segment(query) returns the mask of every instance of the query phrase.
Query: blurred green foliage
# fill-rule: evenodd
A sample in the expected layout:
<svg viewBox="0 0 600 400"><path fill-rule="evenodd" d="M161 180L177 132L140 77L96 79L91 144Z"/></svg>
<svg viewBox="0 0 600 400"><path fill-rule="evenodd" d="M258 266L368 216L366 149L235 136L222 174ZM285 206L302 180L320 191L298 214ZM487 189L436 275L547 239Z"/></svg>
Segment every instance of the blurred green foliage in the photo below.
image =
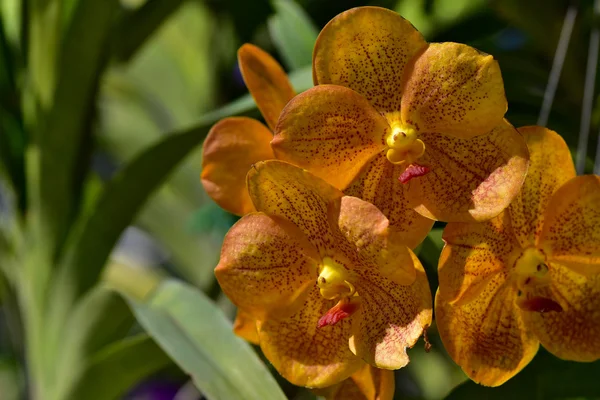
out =
<svg viewBox="0 0 600 400"><path fill-rule="evenodd" d="M200 146L212 123L228 115L259 115L243 84L236 62L236 50L243 42L253 42L277 57L288 70L298 92L313 86L310 68L313 44L319 29L338 13L354 6L377 5L394 9L412 22L431 41L462 41L495 56L501 64L509 106L507 117L515 126L535 125L568 0L461 0L255 0L0 0L0 325L0 393L2 399L121 399L135 384L177 364L182 384L187 374L208 399L255 398L282 397L269 370L249 345L234 337L224 316L231 318L235 309L220 293L213 274L224 234L236 219L213 204L200 186ZM519 398L527 399L600 398L599 363L579 364L561 361L542 351L522 373L499 389L487 389L468 381L446 354L433 325L428 332L434 349L426 354L420 342L410 353L413 362L396 373L396 398L454 399ZM577 143L589 32L593 23L591 0L580 0L579 13L548 126L562 134L572 149ZM120 264L112 251L127 226L134 226L149 234L167 258ZM435 293L442 224L438 224L418 250ZM287 398L313 398L309 391L280 382ZM589 154L596 148L600 106L596 103ZM238 374L226 375L240 362L231 352L238 352L247 362ZM140 252L140 248L120 248L127 253ZM188 284L167 280L174 276Z"/></svg>

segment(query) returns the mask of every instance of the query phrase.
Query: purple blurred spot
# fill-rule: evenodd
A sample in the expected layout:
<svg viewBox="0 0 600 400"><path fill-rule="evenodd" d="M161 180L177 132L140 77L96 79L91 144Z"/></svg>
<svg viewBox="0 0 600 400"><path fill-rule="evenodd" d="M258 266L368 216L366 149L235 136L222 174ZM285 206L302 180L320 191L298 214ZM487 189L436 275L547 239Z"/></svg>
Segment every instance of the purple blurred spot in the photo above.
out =
<svg viewBox="0 0 600 400"><path fill-rule="evenodd" d="M173 400L182 384L171 381L152 380L141 384L126 397L127 400Z"/></svg>
<svg viewBox="0 0 600 400"><path fill-rule="evenodd" d="M232 72L232 78L235 83L236 86L242 88L246 88L245 82L244 82L241 71L239 65L239 63L236 63Z"/></svg>

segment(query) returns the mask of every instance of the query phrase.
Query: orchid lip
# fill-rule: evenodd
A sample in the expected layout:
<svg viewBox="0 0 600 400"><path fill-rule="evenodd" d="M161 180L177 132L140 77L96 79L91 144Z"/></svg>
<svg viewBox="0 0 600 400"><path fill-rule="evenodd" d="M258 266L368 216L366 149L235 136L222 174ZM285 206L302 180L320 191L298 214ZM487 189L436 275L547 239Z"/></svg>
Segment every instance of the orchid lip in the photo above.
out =
<svg viewBox="0 0 600 400"><path fill-rule="evenodd" d="M546 263L546 258L544 253L540 250L532 247L525 249L515 263L514 272L517 278L517 285L520 291L528 287L537 286L544 286L548 284L549 278L548 273L549 269Z"/></svg>
<svg viewBox="0 0 600 400"><path fill-rule="evenodd" d="M561 305L554 300L550 298L539 296L535 289L550 285L549 267L546 263L546 256L541 250L531 247L524 250L515 263L514 269L514 273L516 277L517 297L517 303L518 307L525 311L544 313L550 311L559 312L563 311Z"/></svg>

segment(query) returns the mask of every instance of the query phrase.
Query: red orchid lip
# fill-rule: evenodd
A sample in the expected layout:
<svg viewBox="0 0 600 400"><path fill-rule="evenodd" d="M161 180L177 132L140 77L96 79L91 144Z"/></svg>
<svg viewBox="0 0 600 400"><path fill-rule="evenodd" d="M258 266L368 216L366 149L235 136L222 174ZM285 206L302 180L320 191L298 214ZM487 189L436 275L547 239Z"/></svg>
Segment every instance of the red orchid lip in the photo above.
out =
<svg viewBox="0 0 600 400"><path fill-rule="evenodd" d="M557 312L562 312L563 310L560 304L553 300L545 297L536 296L524 300L519 303L520 308L525 311L528 311L544 313L552 311Z"/></svg>
<svg viewBox="0 0 600 400"><path fill-rule="evenodd" d="M410 164L400 176L398 179L401 183L406 184L412 179L414 178L423 176L430 172L430 168L429 167L417 164Z"/></svg>
<svg viewBox="0 0 600 400"><path fill-rule="evenodd" d="M361 304L355 301L340 300L337 304L325 313L319 320L317 324L318 328L322 328L326 326L332 326L339 322L339 321L348 317L355 313L358 309Z"/></svg>

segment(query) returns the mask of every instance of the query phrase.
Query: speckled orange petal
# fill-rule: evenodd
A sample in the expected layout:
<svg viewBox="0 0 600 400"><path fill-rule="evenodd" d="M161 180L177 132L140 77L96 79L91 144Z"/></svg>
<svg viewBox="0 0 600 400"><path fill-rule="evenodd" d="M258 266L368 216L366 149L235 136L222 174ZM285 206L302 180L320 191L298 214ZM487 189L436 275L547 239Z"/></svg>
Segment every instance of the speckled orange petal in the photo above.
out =
<svg viewBox="0 0 600 400"><path fill-rule="evenodd" d="M379 369L370 365L367 365L352 375L351 379L363 394L366 400L392 400L394 396L395 384L394 373L390 370ZM345 399L345 397L339 397L340 400Z"/></svg>
<svg viewBox="0 0 600 400"><path fill-rule="evenodd" d="M392 400L394 396L395 382L393 371L376 368L367 364L349 378L337 385L324 392L323 391L316 393L323 395L326 400Z"/></svg>
<svg viewBox="0 0 600 400"><path fill-rule="evenodd" d="M418 160L418 164L430 167L430 172L407 183L407 197L417 212L429 218L450 222L485 221L497 215L506 208L519 192L526 175L528 164L528 151L524 138L510 125L505 121L487 134L469 139L460 139L449 135L428 133L419 135L427 147L424 155Z"/></svg>
<svg viewBox="0 0 600 400"><path fill-rule="evenodd" d="M414 126L419 132L442 132L461 138L468 138L487 133L500 123L507 110L507 105L502 78L499 66L492 56L482 53L467 45L455 43L432 43L417 60L406 86L402 101L401 117L404 122Z"/></svg>
<svg viewBox="0 0 600 400"><path fill-rule="evenodd" d="M419 214L410 207L405 197L403 184L398 179L403 167L390 163L385 156L385 151L379 156L371 159L350 186L343 191L346 195L358 197L375 205L389 220L390 229L395 231L396 239L412 249L419 245L425 238L433 225L434 221Z"/></svg>
<svg viewBox="0 0 600 400"><path fill-rule="evenodd" d="M352 245L354 250L362 256L368 263L351 263L353 268L367 268L371 266L398 284L409 285L415 281L416 275L413 254L399 238L397 232L390 232L388 219L372 204L358 198L345 195L342 199L338 223L340 230Z"/></svg>
<svg viewBox="0 0 600 400"><path fill-rule="evenodd" d="M246 188L246 175L252 164L260 161L275 158L269 144L272 139L272 134L263 124L253 119L245 117L233 117L224 119L214 125L204 141L201 180L206 191L209 195L220 207L234 214L241 215L254 211L254 207L251 201Z"/></svg>
<svg viewBox="0 0 600 400"><path fill-rule="evenodd" d="M361 309L352 317L353 327L353 336L350 341L350 348L358 356L370 364L383 369L398 369L404 367L410 361L405 349L414 345L423 332L424 327L431 325L432 315L432 301L428 281L424 271L417 257L411 252L416 273L416 280L410 285L400 285L391 277L384 273L377 273L373 270L355 271L361 275L355 282L356 289L361 299Z"/></svg>
<svg viewBox="0 0 600 400"><path fill-rule="evenodd" d="M423 37L409 22L396 13L387 9L375 7L360 7L343 12L330 21L321 32L316 42L313 57L313 76L315 84L334 84L349 87L366 97L379 112L396 112L400 110L404 74L411 60L427 46Z"/></svg>
<svg viewBox="0 0 600 400"><path fill-rule="evenodd" d="M557 263L549 263L549 271L551 278L550 292L563 309L563 312L548 312L544 313L532 312L523 312L528 326L537 336L544 347L558 357L569 360L578 361L594 361L600 358L600 274L587 277Z"/></svg>
<svg viewBox="0 0 600 400"><path fill-rule="evenodd" d="M584 275L600 274L600 177L595 175L577 176L570 180L554 193L545 211L545 219L540 239L540 245L544 250L549 260L559 262Z"/></svg>
<svg viewBox="0 0 600 400"><path fill-rule="evenodd" d="M317 321L337 302L333 300L324 300L319 293L318 288L315 284L303 305L296 313L289 318L278 320L272 319L257 323L261 347L266 357L283 377L295 385L317 388L321 388L335 384L347 378L364 364L361 360L352 354L348 347L348 340L351 334L351 319L345 319L332 326L317 329Z"/></svg>
<svg viewBox="0 0 600 400"><path fill-rule="evenodd" d="M257 330L256 325L256 320L248 313L240 309L238 309L236 317L233 326L233 330L236 335L255 345L259 345L259 339Z"/></svg>
<svg viewBox="0 0 600 400"><path fill-rule="evenodd" d="M438 271L440 293L447 302L465 304L475 299L496 275L506 270L507 266L513 265L514 261L520 252L520 247L513 234L508 213L504 212L498 216L488 221L480 223L448 223L444 230L443 237L445 245L440 256Z"/></svg>
<svg viewBox="0 0 600 400"><path fill-rule="evenodd" d="M327 249L334 249L337 238L331 228L331 223L339 211L340 199L344 194L332 186L307 171L282 161L273 160L256 164L254 168L248 173L248 189L256 209L271 215L287 219L300 228L310 242L322 252Z"/></svg>
<svg viewBox="0 0 600 400"><path fill-rule="evenodd" d="M497 274L490 279L477 297L465 304L452 304L439 290L436 296L435 310L437 327L444 345L450 356L472 380L486 386L499 386L515 375L533 359L539 347L539 342L531 332L526 329L519 310L515 304L516 289L505 281L505 274Z"/></svg>
<svg viewBox="0 0 600 400"><path fill-rule="evenodd" d="M568 147L562 138L556 133L546 128L537 126L531 126L517 129L525 139L529 148L530 158L529 170L521 191L508 208L511 218L513 230L523 248L537 245L544 219L544 212L553 193L562 185L576 175L574 167Z"/></svg>
<svg viewBox="0 0 600 400"><path fill-rule="evenodd" d="M443 132L461 138L469 138L487 133L501 122L507 109L507 104L499 64L491 55L486 55L467 45L456 43L432 43L416 61L402 97L402 121L411 125L421 132Z"/></svg>
<svg viewBox="0 0 600 400"><path fill-rule="evenodd" d="M255 318L280 317L292 314L301 306L308 293L308 288L314 285L317 276L316 268L321 259L318 252L307 240L303 233L295 225L281 218L260 213L251 213L239 220L229 231L225 237L221 252L221 258L215 270L215 274L222 289L232 302Z"/></svg>
<svg viewBox="0 0 600 400"><path fill-rule="evenodd" d="M250 44L244 44L238 51L238 60L240 69L245 82L251 94L269 127L274 130L280 114L286 104L295 94L286 74L276 60L267 53L255 46Z"/></svg>
<svg viewBox="0 0 600 400"><path fill-rule="evenodd" d="M277 158L305 168L338 188L343 189L351 182L366 162L385 148L384 135L388 127L387 121L370 105L366 99L354 91L344 87L331 85L321 85L308 90L297 96L287 105L282 114L276 129L276 134L271 144Z"/></svg>

